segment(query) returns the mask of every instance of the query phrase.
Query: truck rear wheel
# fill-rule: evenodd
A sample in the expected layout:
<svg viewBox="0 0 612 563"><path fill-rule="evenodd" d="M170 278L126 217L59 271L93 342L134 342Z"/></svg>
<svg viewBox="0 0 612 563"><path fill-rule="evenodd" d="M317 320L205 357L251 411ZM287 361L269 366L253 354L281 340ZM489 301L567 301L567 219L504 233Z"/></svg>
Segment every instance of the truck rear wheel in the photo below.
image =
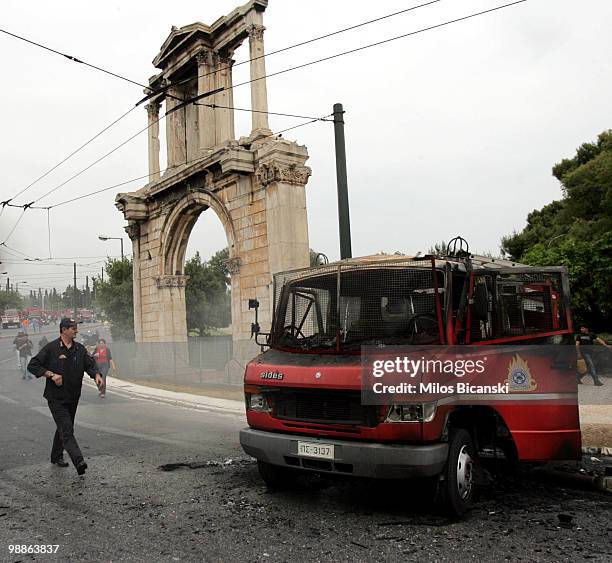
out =
<svg viewBox="0 0 612 563"><path fill-rule="evenodd" d="M257 463L259 472L267 487L271 490L286 490L295 487L297 478L299 474L298 471L268 463L258 459Z"/></svg>
<svg viewBox="0 0 612 563"><path fill-rule="evenodd" d="M452 430L450 434L448 459L443 475L443 479L439 484L439 499L443 509L451 515L462 516L473 507L477 481L478 461L470 434L464 429L458 428Z"/></svg>

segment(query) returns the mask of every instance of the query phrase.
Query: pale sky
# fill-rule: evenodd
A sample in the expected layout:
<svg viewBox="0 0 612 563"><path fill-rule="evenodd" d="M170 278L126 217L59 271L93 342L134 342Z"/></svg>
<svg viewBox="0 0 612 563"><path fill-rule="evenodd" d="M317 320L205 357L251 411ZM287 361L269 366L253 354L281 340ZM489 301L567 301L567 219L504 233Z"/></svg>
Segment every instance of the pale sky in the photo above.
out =
<svg viewBox="0 0 612 563"><path fill-rule="evenodd" d="M415 253L460 233L474 250L498 252L500 237L524 227L527 213L562 196L558 182L551 175L551 166L611 126L612 77L610 73L612 4L609 0L531 0L519 5L268 79L269 111L318 116L329 114L337 101L345 105L346 132L353 253L356 257L381 251ZM1 165L3 173L1 200L10 198L143 98L142 89L0 33L3 62ZM234 0L96 2L3 0L1 28L143 83L158 71L150 64L171 29L199 21L210 24L242 3ZM98 233L124 238L125 253L132 252L123 217L113 205L116 192L140 189L145 182L136 182L50 211L52 264L14 259L0 246L1 271L22 282L22 289L54 286L63 290L71 279L73 257L79 264L79 286L87 275L99 273L105 254L119 255L119 241L99 242ZM413 6L421 1L271 0L264 15L266 52ZM444 0L436 4L268 58L266 64L269 73L504 4L503 0ZM312 176L306 188L310 246L336 260L339 256L333 125L319 122L289 132L284 136L308 147ZM39 205L50 205L147 174L147 138L145 132L77 178L40 201ZM23 205L40 197L146 126L146 110L141 107L14 201ZM6 244L33 258L49 258L46 211L28 210ZM210 209L200 217L189 242L188 257L198 250L206 258L227 244L219 221ZM0 242L4 241L22 211L6 207L0 219ZM250 113L236 112L236 137L250 132ZM270 116L273 132L300 123L299 119ZM250 107L249 86L234 91L235 107ZM248 80L248 64L234 67L234 83ZM234 55L237 62L249 58L246 42Z"/></svg>

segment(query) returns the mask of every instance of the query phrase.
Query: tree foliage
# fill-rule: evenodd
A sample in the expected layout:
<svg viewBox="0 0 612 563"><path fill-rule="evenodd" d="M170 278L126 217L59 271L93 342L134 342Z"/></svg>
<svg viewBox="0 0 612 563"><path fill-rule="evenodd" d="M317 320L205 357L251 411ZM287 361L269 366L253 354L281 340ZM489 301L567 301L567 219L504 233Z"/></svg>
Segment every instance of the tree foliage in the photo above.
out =
<svg viewBox="0 0 612 563"><path fill-rule="evenodd" d="M609 330L612 324L612 129L599 134L597 142L581 144L573 158L565 159L553 166L552 173L561 182L563 198L531 212L527 218L527 225L522 231L502 238L502 249L514 260L533 265L566 265L569 270L575 316L597 330Z"/></svg>
<svg viewBox="0 0 612 563"><path fill-rule="evenodd" d="M104 267L108 278L104 281L95 279L95 286L97 301L99 305L104 311L111 322L111 333L114 340L134 340L133 288L132 267L132 261L126 258L122 259L109 259Z"/></svg>
<svg viewBox="0 0 612 563"><path fill-rule="evenodd" d="M0 290L0 313L6 309L22 309L24 304L24 300L18 292L9 290L9 291L4 290Z"/></svg>
<svg viewBox="0 0 612 563"><path fill-rule="evenodd" d="M196 330L201 335L208 334L214 329L226 327L231 324L231 307L230 278L227 266L229 252L226 247L211 257L209 261L203 261L198 251L185 265L185 274L189 276L186 286L186 296L187 324L188 330Z"/></svg>

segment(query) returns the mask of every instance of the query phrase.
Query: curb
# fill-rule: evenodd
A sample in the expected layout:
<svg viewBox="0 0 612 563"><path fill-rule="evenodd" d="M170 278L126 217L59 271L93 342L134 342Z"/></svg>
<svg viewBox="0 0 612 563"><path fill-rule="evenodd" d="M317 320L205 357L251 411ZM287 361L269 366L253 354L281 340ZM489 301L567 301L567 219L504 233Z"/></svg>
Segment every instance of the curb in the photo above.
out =
<svg viewBox="0 0 612 563"><path fill-rule="evenodd" d="M612 456L612 447L582 447L582 454L592 455L607 456Z"/></svg>
<svg viewBox="0 0 612 563"><path fill-rule="evenodd" d="M137 398L170 405L202 411L220 414L245 416L244 403L236 400L216 398L203 395L197 395L154 388L140 385L108 376L107 385L108 392L131 398ZM87 377L84 382L97 390L94 381Z"/></svg>

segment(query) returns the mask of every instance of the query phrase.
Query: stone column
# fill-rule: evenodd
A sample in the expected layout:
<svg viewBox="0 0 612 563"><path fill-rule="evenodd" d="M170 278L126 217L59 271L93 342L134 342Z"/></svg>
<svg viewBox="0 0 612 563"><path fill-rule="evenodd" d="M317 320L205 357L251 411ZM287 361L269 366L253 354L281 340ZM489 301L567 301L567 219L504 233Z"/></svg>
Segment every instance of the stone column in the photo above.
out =
<svg viewBox="0 0 612 563"><path fill-rule="evenodd" d="M167 159L168 167L174 167L185 163L187 159L186 156L185 129L186 125L185 120L185 112L184 108L171 112L173 108L180 104L183 97L181 91L175 87L170 87L167 92L166 101L167 113L168 111L166 126L167 152Z"/></svg>
<svg viewBox="0 0 612 563"><path fill-rule="evenodd" d="M149 175L149 182L154 182L160 179L160 163L159 118L159 111L161 106L162 105L155 101L151 101L146 107L148 116L148 153Z"/></svg>
<svg viewBox="0 0 612 563"><path fill-rule="evenodd" d="M270 133L267 113L259 113L261 112L268 112L266 79L264 78L266 74L264 52L263 34L265 29L263 25L253 24L248 28L249 39L250 67L251 89L252 129L252 134L261 132L265 135Z"/></svg>
<svg viewBox="0 0 612 563"><path fill-rule="evenodd" d="M141 275L141 256L140 233L140 223L131 220L125 230L132 242L133 255L132 259L133 279L133 296L134 318L134 330L136 342L142 342L142 298Z"/></svg>
<svg viewBox="0 0 612 563"><path fill-rule="evenodd" d="M215 86L215 74L214 55L213 51L208 50L196 54L198 78L198 95L214 90ZM200 148L206 150L213 148L215 144L215 109L202 105L198 105L198 116ZM214 101L214 96L210 96L201 99L198 104L212 104Z"/></svg>
<svg viewBox="0 0 612 563"><path fill-rule="evenodd" d="M215 104L223 107L215 109L216 131L216 146L235 139L234 128L233 109L226 109L233 107L232 78L232 66L234 61L229 57L218 57L217 61L216 84L216 88L224 88L224 90L215 95Z"/></svg>
<svg viewBox="0 0 612 563"><path fill-rule="evenodd" d="M159 342L187 342L187 333L185 301L185 287L188 276L180 275L164 275L155 278L155 282L159 298L158 304L159 310Z"/></svg>

